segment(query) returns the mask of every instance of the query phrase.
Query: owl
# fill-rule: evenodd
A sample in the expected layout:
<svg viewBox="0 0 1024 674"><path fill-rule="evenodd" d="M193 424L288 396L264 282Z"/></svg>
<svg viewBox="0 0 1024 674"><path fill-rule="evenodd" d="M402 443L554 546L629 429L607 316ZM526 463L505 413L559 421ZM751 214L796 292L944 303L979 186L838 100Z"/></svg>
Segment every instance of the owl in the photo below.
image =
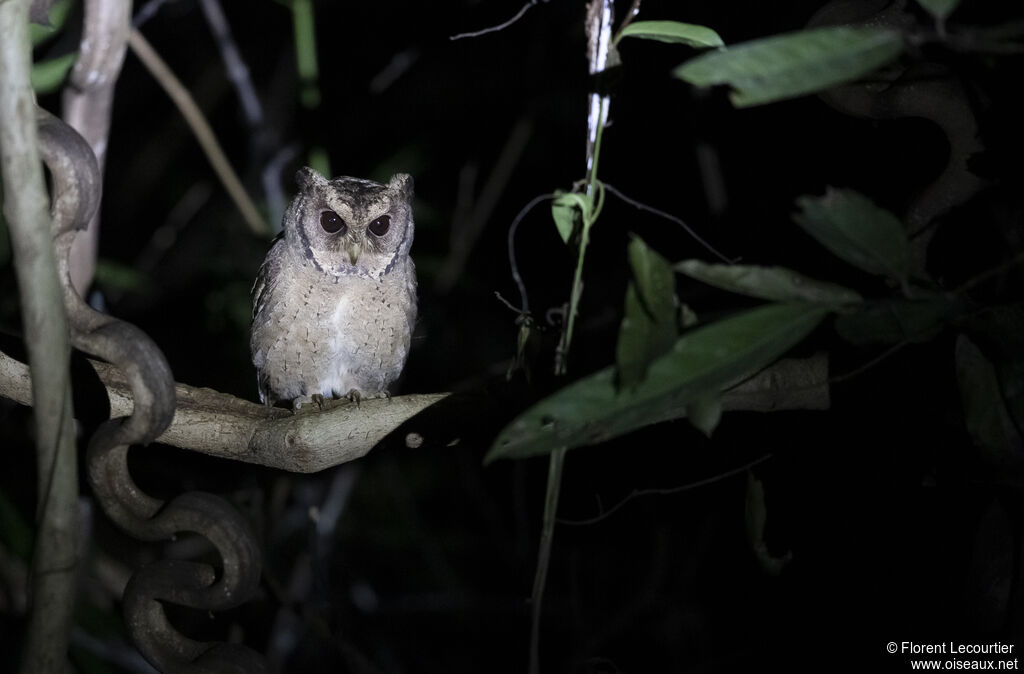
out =
<svg viewBox="0 0 1024 674"><path fill-rule="evenodd" d="M414 231L412 211L413 179L407 174L395 174L387 184L343 176L329 181L311 168L302 168L295 177L300 190L284 216L283 229L266 256L252 289L253 319L250 350L257 374L260 399L268 406L282 400L291 401L294 409L309 402L344 396L355 399L389 396L388 387L400 375L408 354L417 311L416 276L410 253Z"/></svg>

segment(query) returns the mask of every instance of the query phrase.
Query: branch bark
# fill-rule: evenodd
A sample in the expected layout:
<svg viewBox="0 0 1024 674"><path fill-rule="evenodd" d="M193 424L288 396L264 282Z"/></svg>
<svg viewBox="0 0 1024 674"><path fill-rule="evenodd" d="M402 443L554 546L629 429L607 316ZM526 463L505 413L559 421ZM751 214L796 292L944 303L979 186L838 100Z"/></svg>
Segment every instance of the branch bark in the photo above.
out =
<svg viewBox="0 0 1024 674"><path fill-rule="evenodd" d="M158 442L215 456L300 473L317 472L364 456L383 438L402 423L427 407L445 398L447 394L411 395L361 401L359 406L341 401L329 402L322 412L313 406L296 414L282 408L270 408L213 390L177 383L176 387L177 405L172 425L157 438ZM90 364L105 387L110 401L110 417L130 415L134 406L129 382L120 370L106 363L90 360ZM0 352L0 395L27 405L32 403L32 386L27 365Z"/></svg>
<svg viewBox="0 0 1024 674"><path fill-rule="evenodd" d="M127 48L127 37L130 26L131 1L126 0L87 0L84 4L84 23L79 53L63 96L63 116L66 123L77 131L90 145L102 175L107 147L114 90ZM75 291L84 296L94 276L100 223L98 208L85 230L77 233L71 246L69 269Z"/></svg>
<svg viewBox="0 0 1024 674"><path fill-rule="evenodd" d="M32 562L32 605L26 644L22 653L22 672L45 673L63 671L70 629L75 565L77 470L68 368L70 355L67 324L57 270L41 159L39 153L33 90L30 85L31 51L28 34L29 0L0 0L0 95L0 162L4 195L4 215L9 228L22 308L24 336L31 367L39 487L36 542Z"/></svg>

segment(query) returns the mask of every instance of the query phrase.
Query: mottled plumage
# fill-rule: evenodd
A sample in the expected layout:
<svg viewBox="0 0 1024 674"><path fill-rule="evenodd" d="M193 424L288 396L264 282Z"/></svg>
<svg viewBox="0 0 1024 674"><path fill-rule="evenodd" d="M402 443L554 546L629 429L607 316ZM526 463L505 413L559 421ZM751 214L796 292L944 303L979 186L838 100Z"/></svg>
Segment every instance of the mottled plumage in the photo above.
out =
<svg viewBox="0 0 1024 674"><path fill-rule="evenodd" d="M260 397L268 406L279 400L291 400L296 408L317 396L367 398L388 396L388 387L400 374L408 354L417 309L415 268L409 255L414 229L411 207L413 180L408 174L396 174L387 185L344 176L329 181L313 170L305 167L296 176L300 189L284 218L284 229L267 254L253 288L252 358L257 371Z"/></svg>

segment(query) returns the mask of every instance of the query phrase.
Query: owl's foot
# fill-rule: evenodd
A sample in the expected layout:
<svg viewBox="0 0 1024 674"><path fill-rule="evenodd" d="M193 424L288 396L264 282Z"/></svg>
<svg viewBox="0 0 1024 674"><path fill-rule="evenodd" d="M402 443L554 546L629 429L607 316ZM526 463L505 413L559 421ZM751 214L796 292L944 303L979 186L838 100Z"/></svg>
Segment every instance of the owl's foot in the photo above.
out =
<svg viewBox="0 0 1024 674"><path fill-rule="evenodd" d="M297 397L292 400L292 407L293 413L297 413L303 405L306 405L313 402L317 402L318 406L322 408L323 400L322 396L318 394L311 395L313 396L303 395Z"/></svg>
<svg viewBox="0 0 1024 674"><path fill-rule="evenodd" d="M353 388L347 393L345 397L349 399L350 401L355 403L357 407L359 407L362 396L361 392L357 389Z"/></svg>

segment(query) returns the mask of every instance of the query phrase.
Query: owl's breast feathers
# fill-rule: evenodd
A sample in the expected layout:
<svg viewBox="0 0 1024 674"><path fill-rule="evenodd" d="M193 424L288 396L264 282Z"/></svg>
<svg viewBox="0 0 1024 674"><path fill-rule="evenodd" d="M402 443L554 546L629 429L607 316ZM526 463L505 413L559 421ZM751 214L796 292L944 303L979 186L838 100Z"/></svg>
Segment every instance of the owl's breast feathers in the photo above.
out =
<svg viewBox="0 0 1024 674"><path fill-rule="evenodd" d="M389 384L399 377L408 354L416 313L416 281L412 259L406 258L380 280L354 276L336 276L324 274L290 256L283 239L274 244L260 270L252 291L254 314L252 337L253 362L257 368L261 397L271 402L319 393L325 397L343 396L355 388L366 398L385 394Z"/></svg>

